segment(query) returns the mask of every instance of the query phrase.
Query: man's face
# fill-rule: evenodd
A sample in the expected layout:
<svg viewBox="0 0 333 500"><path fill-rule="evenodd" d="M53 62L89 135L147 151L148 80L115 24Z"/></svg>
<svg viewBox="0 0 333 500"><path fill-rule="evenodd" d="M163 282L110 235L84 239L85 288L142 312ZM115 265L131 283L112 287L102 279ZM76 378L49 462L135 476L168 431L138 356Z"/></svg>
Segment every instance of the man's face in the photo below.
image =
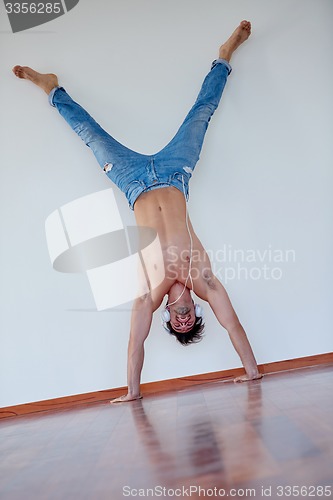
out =
<svg viewBox="0 0 333 500"><path fill-rule="evenodd" d="M196 320L194 307L193 302L190 306L184 305L181 306L176 304L169 307L170 315L170 320L172 328L176 331L180 333L185 333L191 330L194 325Z"/></svg>

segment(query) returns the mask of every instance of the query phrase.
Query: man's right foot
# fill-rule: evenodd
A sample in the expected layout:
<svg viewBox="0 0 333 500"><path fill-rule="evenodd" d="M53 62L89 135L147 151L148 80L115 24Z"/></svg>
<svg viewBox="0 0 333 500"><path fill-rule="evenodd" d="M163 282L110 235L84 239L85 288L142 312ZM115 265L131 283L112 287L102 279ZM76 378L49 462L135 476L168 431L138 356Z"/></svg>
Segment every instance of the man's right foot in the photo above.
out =
<svg viewBox="0 0 333 500"><path fill-rule="evenodd" d="M226 59L224 60L230 61L231 57L233 53L244 41L248 39L251 33L251 22L243 20L240 24L235 30L227 41L220 47L219 54L219 58Z"/></svg>
<svg viewBox="0 0 333 500"><path fill-rule="evenodd" d="M29 67L17 65L12 70L17 77L22 79L26 79L31 81L35 84L41 88L48 94L54 87L58 86L58 77L54 74L42 74L37 72Z"/></svg>

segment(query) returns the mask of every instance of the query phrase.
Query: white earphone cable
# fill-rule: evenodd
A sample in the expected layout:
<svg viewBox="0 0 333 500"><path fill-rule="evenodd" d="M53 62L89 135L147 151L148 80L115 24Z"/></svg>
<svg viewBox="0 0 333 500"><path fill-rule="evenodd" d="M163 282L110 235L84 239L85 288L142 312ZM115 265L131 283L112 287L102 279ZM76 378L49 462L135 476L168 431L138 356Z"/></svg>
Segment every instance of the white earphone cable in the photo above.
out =
<svg viewBox="0 0 333 500"><path fill-rule="evenodd" d="M183 190L186 202L186 225L190 239L190 255L189 268L189 272L185 282L183 290L179 297L173 302L168 304L168 306L175 304L182 296L184 294L188 280L190 279L191 285L191 289L194 290L193 282L191 274L192 260L193 241L191 233L189 227L188 220L187 199L185 189L184 178L183 174L182 176Z"/></svg>

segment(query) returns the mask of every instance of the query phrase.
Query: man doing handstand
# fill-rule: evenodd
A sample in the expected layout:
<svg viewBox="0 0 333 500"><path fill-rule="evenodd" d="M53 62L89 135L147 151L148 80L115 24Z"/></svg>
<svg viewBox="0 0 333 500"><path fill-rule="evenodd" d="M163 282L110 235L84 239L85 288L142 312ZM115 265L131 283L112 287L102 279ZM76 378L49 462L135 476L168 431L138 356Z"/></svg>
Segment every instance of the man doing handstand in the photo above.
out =
<svg viewBox="0 0 333 500"><path fill-rule="evenodd" d="M201 308L192 301L191 291L204 301L208 302L220 324L228 331L231 341L243 364L246 374L235 379L235 381L248 381L261 378L255 358L245 332L235 312L225 289L212 271L209 259L187 216L186 204L189 181L199 157L208 124L218 105L231 68L229 62L234 51L251 35L251 23L243 20L227 41L220 47L218 59L213 62L211 69L204 81L196 101L173 139L158 153L150 156L137 153L123 146L101 128L81 106L72 100L63 87L59 87L57 76L53 74L40 74L28 67L16 66L12 70L17 77L30 80L44 90L48 95L50 104L56 108L72 128L91 149L108 177L125 193L130 207L134 212L138 226L150 227L157 232L163 255L165 274L161 283L136 299L133 306L128 351L128 390L126 395L117 398L112 402L125 402L140 398L140 380L144 357L144 343L149 333L153 314L160 306L165 296L168 295L168 303L162 314L163 323L166 329L184 345L200 341L204 324ZM196 259L192 263L192 256L195 251ZM153 256L150 264L154 266ZM149 268L147 272L149 285ZM172 260L170 251L172 247Z"/></svg>

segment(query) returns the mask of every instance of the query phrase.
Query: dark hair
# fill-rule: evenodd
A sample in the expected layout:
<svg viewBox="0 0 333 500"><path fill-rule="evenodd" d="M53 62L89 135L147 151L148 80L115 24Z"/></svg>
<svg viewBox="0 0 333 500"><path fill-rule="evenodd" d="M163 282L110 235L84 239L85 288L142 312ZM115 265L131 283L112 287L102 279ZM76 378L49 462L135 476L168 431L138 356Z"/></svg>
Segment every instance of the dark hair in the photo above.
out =
<svg viewBox="0 0 333 500"><path fill-rule="evenodd" d="M196 320L191 330L185 333L175 331L172 327L170 321L166 323L169 330L170 334L174 335L181 344L185 346L193 343L197 343L201 341L203 337L203 333L205 325L203 321L202 317L196 317Z"/></svg>

